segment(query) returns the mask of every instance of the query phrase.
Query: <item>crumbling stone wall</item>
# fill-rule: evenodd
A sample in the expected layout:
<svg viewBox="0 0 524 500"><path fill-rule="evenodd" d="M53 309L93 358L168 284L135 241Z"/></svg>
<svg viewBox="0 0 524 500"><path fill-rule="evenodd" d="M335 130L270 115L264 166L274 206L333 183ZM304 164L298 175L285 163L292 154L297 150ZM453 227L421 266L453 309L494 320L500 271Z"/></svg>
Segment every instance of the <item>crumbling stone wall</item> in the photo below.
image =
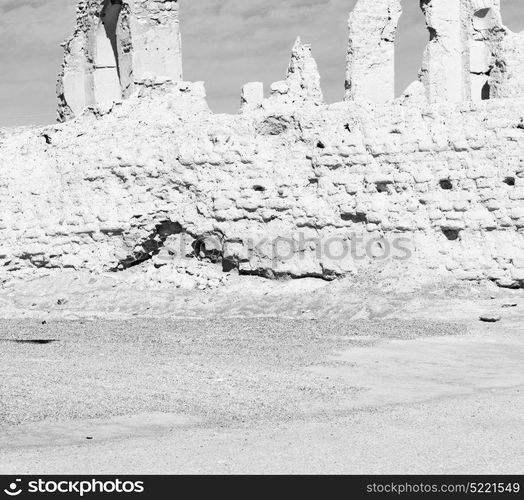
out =
<svg viewBox="0 0 524 500"><path fill-rule="evenodd" d="M457 106L447 104L418 107L398 101L375 109L350 102L330 106L290 103L282 105L269 98L255 110L236 115L214 115L208 110L202 84L150 84L102 119L93 116L45 129L4 136L0 143L4 168L0 169L0 198L2 202L0 269L76 267L99 271L120 269L133 263L145 265L160 249L151 246L152 239L174 245L183 234L190 242L210 240L216 260L229 269L269 276L319 276L327 279L375 266L394 265L396 258L408 257L402 252L378 256L339 251L319 252L316 241L347 245L359 238L393 246L399 237L409 246L409 263L421 269L428 269L466 279L489 279L507 287L524 285L524 123L523 100L494 100ZM277 241L295 241L297 251L275 256L272 245Z"/></svg>
<svg viewBox="0 0 524 500"><path fill-rule="evenodd" d="M59 100L58 116L61 121L77 116L87 108L92 108L107 111L115 103L130 95L138 84L151 76L168 78L178 82L182 78L181 40L179 26L178 0L80 0L77 7L77 20L74 35L64 43L65 52L64 61L57 88Z"/></svg>

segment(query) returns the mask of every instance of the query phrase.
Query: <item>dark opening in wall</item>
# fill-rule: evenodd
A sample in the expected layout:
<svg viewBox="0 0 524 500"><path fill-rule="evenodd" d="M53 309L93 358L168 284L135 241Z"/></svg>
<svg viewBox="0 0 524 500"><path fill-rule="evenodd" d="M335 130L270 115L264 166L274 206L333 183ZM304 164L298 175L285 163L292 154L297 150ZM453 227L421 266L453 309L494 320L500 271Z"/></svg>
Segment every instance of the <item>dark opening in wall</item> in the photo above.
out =
<svg viewBox="0 0 524 500"><path fill-rule="evenodd" d="M344 221L356 223L365 223L367 224L368 222L366 214L362 213L342 213L340 218Z"/></svg>
<svg viewBox="0 0 524 500"><path fill-rule="evenodd" d="M515 186L516 182L516 178L511 176L509 176L505 178L503 182L509 186Z"/></svg>
<svg viewBox="0 0 524 500"><path fill-rule="evenodd" d="M439 184L440 184L440 187L444 190L452 190L453 188L453 184L450 179L442 179Z"/></svg>
<svg viewBox="0 0 524 500"><path fill-rule="evenodd" d="M481 93L481 100L489 100L490 98L491 87L490 86L488 82L486 82L482 88Z"/></svg>
<svg viewBox="0 0 524 500"><path fill-rule="evenodd" d="M200 260L206 260L213 263L221 262L223 258L223 240L222 236L211 234L199 237L192 243L193 251L193 256Z"/></svg>
<svg viewBox="0 0 524 500"><path fill-rule="evenodd" d="M389 193L389 187L390 183L388 182L377 182L376 184L376 188L377 192L382 193Z"/></svg>
<svg viewBox="0 0 524 500"><path fill-rule="evenodd" d="M263 186L259 185L254 185L253 188L254 191L259 192L265 192L266 190L267 189Z"/></svg>
<svg viewBox="0 0 524 500"><path fill-rule="evenodd" d="M455 229L443 228L442 231L443 233L449 241L455 241L459 239L460 237L460 230Z"/></svg>

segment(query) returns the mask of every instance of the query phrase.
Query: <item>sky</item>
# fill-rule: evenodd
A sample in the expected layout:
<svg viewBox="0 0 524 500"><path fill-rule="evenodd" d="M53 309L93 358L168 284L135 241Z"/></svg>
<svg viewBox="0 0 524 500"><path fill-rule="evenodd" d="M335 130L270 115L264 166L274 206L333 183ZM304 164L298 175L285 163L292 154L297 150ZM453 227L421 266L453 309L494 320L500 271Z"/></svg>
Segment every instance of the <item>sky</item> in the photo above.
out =
<svg viewBox="0 0 524 500"><path fill-rule="evenodd" d="M301 36L303 42L311 44L322 78L322 85L327 102L335 102L342 99L343 94L347 37L347 18L357 0L180 0L184 63L184 79L190 81L205 80L210 108L216 112L234 112L238 111L241 86L248 81L264 81L266 85L284 78L292 45L297 36ZM62 58L61 42L73 31L75 0L0 0L0 126L46 124L55 122L56 99L55 94L56 80ZM404 11L397 34L397 72L396 76L397 94L401 93L417 76L428 35L418 0L402 0ZM504 22L515 31L524 30L524 0L502 0Z"/></svg>

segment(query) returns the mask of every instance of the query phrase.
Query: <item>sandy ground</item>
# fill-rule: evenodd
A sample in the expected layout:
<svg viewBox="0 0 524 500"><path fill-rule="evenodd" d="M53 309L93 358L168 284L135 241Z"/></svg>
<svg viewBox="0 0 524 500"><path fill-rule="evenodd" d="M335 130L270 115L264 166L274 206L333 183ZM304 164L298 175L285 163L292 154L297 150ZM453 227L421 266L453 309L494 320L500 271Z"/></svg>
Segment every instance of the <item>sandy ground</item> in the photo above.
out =
<svg viewBox="0 0 524 500"><path fill-rule="evenodd" d="M308 284L254 282L256 286L242 294L234 287L229 291L176 295L169 307L161 300L134 301L132 294L115 294L112 312L116 320L99 319L72 288L67 296L70 307L50 307L59 291L46 294L10 290L4 298L3 317L14 317L0 322L0 474L85 473L402 473L522 473L524 462L524 329L524 293L481 286L379 292L342 283L321 284L314 280ZM502 321L490 324L478 321L482 314L499 315ZM230 318L225 312L229 300Z"/></svg>

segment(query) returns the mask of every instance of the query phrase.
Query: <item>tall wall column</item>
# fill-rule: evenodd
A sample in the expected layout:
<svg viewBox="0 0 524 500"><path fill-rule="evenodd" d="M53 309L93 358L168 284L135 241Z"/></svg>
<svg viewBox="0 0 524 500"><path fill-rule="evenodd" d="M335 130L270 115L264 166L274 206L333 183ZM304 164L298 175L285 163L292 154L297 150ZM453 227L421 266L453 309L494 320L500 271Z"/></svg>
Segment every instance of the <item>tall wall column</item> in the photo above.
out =
<svg viewBox="0 0 524 500"><path fill-rule="evenodd" d="M400 0L359 0L349 18L349 40L347 60L346 87L346 100L351 100L376 103L383 103L395 99L395 37L399 19L402 12Z"/></svg>
<svg viewBox="0 0 524 500"><path fill-rule="evenodd" d="M160 77L180 81L182 77L182 58L178 0L79 0L77 7L77 19L74 35L64 44L65 56L57 87L59 101L58 116L60 122L72 118L88 107L106 110L115 102L127 97L133 92L135 85L148 78Z"/></svg>
<svg viewBox="0 0 524 500"><path fill-rule="evenodd" d="M426 89L426 94L429 101L461 102L467 98L466 81L466 61L464 57L464 47L465 37L462 12L463 8L462 0L422 0L421 5L430 35L430 40L426 48L420 78Z"/></svg>
<svg viewBox="0 0 524 500"><path fill-rule="evenodd" d="M152 75L166 77L176 81L182 80L182 47L179 20L179 0L135 0L131 5L131 14L129 18L129 29L132 47L132 63L133 79L138 82Z"/></svg>

